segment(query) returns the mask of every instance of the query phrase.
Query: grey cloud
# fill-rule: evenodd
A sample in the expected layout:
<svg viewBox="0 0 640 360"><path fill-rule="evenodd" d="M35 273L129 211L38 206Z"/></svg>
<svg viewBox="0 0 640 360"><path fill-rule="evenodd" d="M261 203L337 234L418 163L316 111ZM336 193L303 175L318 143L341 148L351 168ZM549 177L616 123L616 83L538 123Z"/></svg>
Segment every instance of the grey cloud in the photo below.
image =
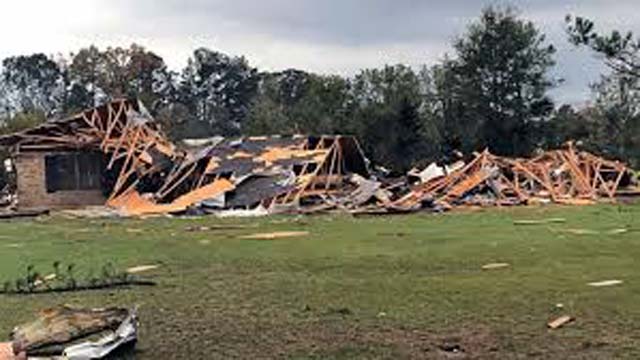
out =
<svg viewBox="0 0 640 360"><path fill-rule="evenodd" d="M362 67L377 66L386 63L404 62L414 65L434 62L451 49L452 40L463 33L469 22L478 17L482 8L488 5L511 6L519 10L521 15L535 22L559 50L556 56L557 65L553 75L565 78L565 83L554 91L554 96L561 101L580 102L589 94L588 84L596 81L605 68L590 52L577 50L567 42L564 30L564 16L569 13L593 17L604 30L617 27L640 31L640 24L634 18L640 7L637 0L401 0L115 0L94 0L98 12L104 9L117 13L107 21L93 25L86 32L86 41L97 38L115 41L119 46L124 42L138 41L158 51L173 64L185 63L187 54L196 46L205 46L236 55L244 55L269 69L279 69L294 66L314 71L350 74Z"/></svg>
<svg viewBox="0 0 640 360"><path fill-rule="evenodd" d="M590 10L611 6L609 2L593 0L529 0L490 2L463 0L436 1L410 0L274 0L266 1L244 0L171 0L165 1L149 0L129 1L117 0L123 6L132 9L132 13L140 15L143 22L145 17L158 18L181 25L173 31L213 30L221 26L227 26L239 31L243 30L294 41L306 41L353 46L362 46L402 42L407 43L418 43L422 41L447 40L464 30L464 20L477 16L482 8L490 4L501 6L513 6L524 14L535 12L557 17L560 22L568 12L577 7L594 12ZM617 0L615 7L635 5L632 0Z"/></svg>

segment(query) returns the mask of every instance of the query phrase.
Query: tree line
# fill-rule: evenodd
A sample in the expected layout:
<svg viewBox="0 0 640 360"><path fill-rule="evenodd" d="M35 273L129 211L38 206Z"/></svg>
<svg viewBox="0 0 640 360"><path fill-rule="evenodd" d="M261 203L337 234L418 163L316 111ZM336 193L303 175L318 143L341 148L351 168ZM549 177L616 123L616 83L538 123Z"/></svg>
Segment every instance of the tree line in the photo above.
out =
<svg viewBox="0 0 640 360"><path fill-rule="evenodd" d="M638 83L640 74L640 42L630 33L597 34L593 21L580 18L567 18L567 37L577 46L589 46L613 70L592 87L594 102L580 109L568 104L555 104L548 92L560 83L550 75L556 50L534 23L523 20L515 10L489 7L453 42L453 52L434 65L415 68L400 64L362 70L352 77L316 74L294 69L277 72L260 71L241 56L231 56L204 48L196 49L182 70L174 71L168 68L161 56L139 45L101 49L91 46L68 56L53 58L43 54L4 58L0 75L0 131L7 133L31 126L47 119L61 118L119 97L139 97L174 140L194 137L305 133L312 134L350 134L358 137L367 155L377 164L398 172L404 172L416 164L434 161L446 162L453 153L469 153L486 148L499 155L525 156L541 149L557 147L570 140L578 141L587 149L640 166L640 96Z"/></svg>

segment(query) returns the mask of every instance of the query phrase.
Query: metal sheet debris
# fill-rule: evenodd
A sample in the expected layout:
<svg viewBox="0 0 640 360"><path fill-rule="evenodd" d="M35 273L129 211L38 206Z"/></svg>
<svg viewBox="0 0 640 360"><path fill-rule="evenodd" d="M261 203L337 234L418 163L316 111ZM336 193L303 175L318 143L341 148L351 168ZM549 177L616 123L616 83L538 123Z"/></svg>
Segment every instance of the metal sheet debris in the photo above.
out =
<svg viewBox="0 0 640 360"><path fill-rule="evenodd" d="M63 358L67 360L86 360L103 359L118 349L128 345L134 345L137 340L137 336L138 322L136 312L134 309L114 332L109 332L97 341L89 341L67 347L63 353Z"/></svg>

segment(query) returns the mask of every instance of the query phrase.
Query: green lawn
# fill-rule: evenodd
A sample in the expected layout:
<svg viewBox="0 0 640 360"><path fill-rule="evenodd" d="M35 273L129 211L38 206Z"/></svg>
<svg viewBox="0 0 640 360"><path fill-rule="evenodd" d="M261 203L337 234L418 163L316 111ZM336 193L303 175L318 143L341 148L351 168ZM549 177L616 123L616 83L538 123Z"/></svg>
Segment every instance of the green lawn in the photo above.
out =
<svg viewBox="0 0 640 360"><path fill-rule="evenodd" d="M0 281L15 279L29 264L46 273L53 262L74 263L80 271L96 270L109 261L122 269L135 265L161 264L160 268L146 275L159 283L157 287L48 295L0 296L0 335L8 334L14 325L31 319L37 310L59 304L99 307L140 305L141 325L139 359L292 358L298 359L403 358L514 358L518 357L559 358L640 358L640 232L640 205L604 206L523 208L477 212L360 218L344 216L279 217L254 220L178 219L121 220L71 220L57 216L36 220L19 220L0 223ZM271 231L309 231L309 236L269 241L241 239L241 235ZM546 328L547 321L564 313L576 317L576 321L554 332ZM187 232L187 226L243 224L248 228ZM566 223L519 226L513 220L564 218ZM624 280L621 286L593 288L586 283L614 279ZM499 262L511 263L511 268L483 272L482 265Z"/></svg>

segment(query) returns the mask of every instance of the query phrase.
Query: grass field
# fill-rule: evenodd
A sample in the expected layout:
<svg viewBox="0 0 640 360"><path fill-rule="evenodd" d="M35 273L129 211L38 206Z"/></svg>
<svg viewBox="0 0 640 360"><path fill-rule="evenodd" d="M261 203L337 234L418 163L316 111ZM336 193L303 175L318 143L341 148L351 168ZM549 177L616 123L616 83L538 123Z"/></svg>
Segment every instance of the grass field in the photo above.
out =
<svg viewBox="0 0 640 360"><path fill-rule="evenodd" d="M406 216L351 218L346 216L280 217L254 220L178 219L122 220L72 220L54 216L35 221L23 220L0 223L0 281L15 279L30 264L45 273L54 261L74 263L80 271L96 270L109 261L121 269L136 265L161 264L160 268L145 275L159 283L157 287L48 295L0 296L0 335L8 334L14 325L31 319L37 310L58 304L99 307L139 305L142 325L138 347L139 359L291 358L295 359L408 358L455 358L502 359L525 357L550 358L640 358L640 205L526 208L437 215L422 214ZM308 231L310 235L270 241L241 239L242 235L272 231ZM546 329L548 320L568 313L577 321L554 331ZM514 220L526 220L564 217L567 222L523 226L514 224ZM594 288L586 283L614 279L625 281L621 286ZM510 263L510 268L488 271L481 267L489 263ZM186 227L217 225L217 230L187 232ZM221 229L229 224L240 225L238 229Z"/></svg>

